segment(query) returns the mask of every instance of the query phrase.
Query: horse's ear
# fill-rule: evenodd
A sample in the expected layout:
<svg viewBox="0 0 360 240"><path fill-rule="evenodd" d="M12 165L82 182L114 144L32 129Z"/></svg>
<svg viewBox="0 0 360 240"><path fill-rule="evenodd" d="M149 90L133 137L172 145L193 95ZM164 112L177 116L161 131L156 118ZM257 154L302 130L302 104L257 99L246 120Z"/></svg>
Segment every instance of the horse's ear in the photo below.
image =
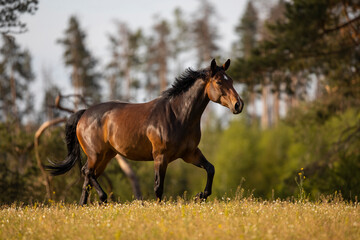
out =
<svg viewBox="0 0 360 240"><path fill-rule="evenodd" d="M229 68L230 64L230 59L228 59L223 65L222 67L224 70L225 71Z"/></svg>
<svg viewBox="0 0 360 240"><path fill-rule="evenodd" d="M217 66L216 61L214 58L211 62L210 68L211 70L211 75L214 76L215 75Z"/></svg>

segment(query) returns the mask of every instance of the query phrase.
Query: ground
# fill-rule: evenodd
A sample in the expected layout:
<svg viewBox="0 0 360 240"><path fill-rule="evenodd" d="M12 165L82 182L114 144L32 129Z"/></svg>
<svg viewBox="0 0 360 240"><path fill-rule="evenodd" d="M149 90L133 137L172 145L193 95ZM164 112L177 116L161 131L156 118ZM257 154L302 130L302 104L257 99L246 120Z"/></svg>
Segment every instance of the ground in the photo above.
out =
<svg viewBox="0 0 360 240"><path fill-rule="evenodd" d="M204 203L197 203L192 201L179 200L159 203L152 201L136 201L125 203L111 203L104 205L95 204L84 207L72 204L53 203L27 206L16 204L0 207L0 239L360 239L360 209L358 203L348 203L342 200L330 200L325 198L316 202L283 201L279 200L267 201L251 198L225 198Z"/></svg>

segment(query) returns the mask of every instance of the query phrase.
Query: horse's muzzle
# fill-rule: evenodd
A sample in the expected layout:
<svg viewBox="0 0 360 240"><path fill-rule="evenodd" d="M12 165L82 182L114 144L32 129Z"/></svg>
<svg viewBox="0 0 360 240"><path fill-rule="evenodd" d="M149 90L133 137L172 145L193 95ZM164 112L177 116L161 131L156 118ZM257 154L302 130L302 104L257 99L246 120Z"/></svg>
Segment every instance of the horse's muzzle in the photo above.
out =
<svg viewBox="0 0 360 240"><path fill-rule="evenodd" d="M235 103L233 113L236 114L238 114L242 112L244 104L242 100L239 100Z"/></svg>

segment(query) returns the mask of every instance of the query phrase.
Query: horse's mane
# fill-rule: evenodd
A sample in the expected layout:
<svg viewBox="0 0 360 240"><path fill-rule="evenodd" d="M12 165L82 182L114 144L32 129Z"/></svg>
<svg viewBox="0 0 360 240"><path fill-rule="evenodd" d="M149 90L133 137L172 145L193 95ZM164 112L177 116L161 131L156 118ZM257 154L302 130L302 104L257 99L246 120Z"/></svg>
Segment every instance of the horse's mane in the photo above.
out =
<svg viewBox="0 0 360 240"><path fill-rule="evenodd" d="M161 95L166 98L171 98L179 95L182 93L187 91L194 83L197 79L205 79L208 73L208 69L203 69L195 71L190 68L187 68L181 75L177 77L171 87L163 92L162 93Z"/></svg>

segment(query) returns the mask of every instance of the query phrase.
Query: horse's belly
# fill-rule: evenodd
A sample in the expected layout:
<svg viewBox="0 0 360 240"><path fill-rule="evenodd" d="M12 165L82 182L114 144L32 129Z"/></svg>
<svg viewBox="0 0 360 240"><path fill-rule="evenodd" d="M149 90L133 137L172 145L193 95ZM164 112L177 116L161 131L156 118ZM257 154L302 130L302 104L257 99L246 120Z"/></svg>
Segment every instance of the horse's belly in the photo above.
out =
<svg viewBox="0 0 360 240"><path fill-rule="evenodd" d="M149 153L144 151L140 151L136 149L120 149L118 152L120 155L130 160L139 161L153 161L153 156L152 158L151 150L149 155Z"/></svg>
<svg viewBox="0 0 360 240"><path fill-rule="evenodd" d="M139 109L130 109L135 107L138 105L130 105L122 110L115 111L109 114L105 122L104 126L108 135L107 139L110 144L115 151L119 154L129 159L139 161L148 161L153 160L152 153L152 146L150 142L146 136L146 116L143 115Z"/></svg>
<svg viewBox="0 0 360 240"><path fill-rule="evenodd" d="M140 138L136 138L136 136L129 136L125 138L124 137L114 138L117 140L110 143L117 153L131 160L140 161L151 161L153 160L152 153L152 149L151 144L146 141L146 139Z"/></svg>

